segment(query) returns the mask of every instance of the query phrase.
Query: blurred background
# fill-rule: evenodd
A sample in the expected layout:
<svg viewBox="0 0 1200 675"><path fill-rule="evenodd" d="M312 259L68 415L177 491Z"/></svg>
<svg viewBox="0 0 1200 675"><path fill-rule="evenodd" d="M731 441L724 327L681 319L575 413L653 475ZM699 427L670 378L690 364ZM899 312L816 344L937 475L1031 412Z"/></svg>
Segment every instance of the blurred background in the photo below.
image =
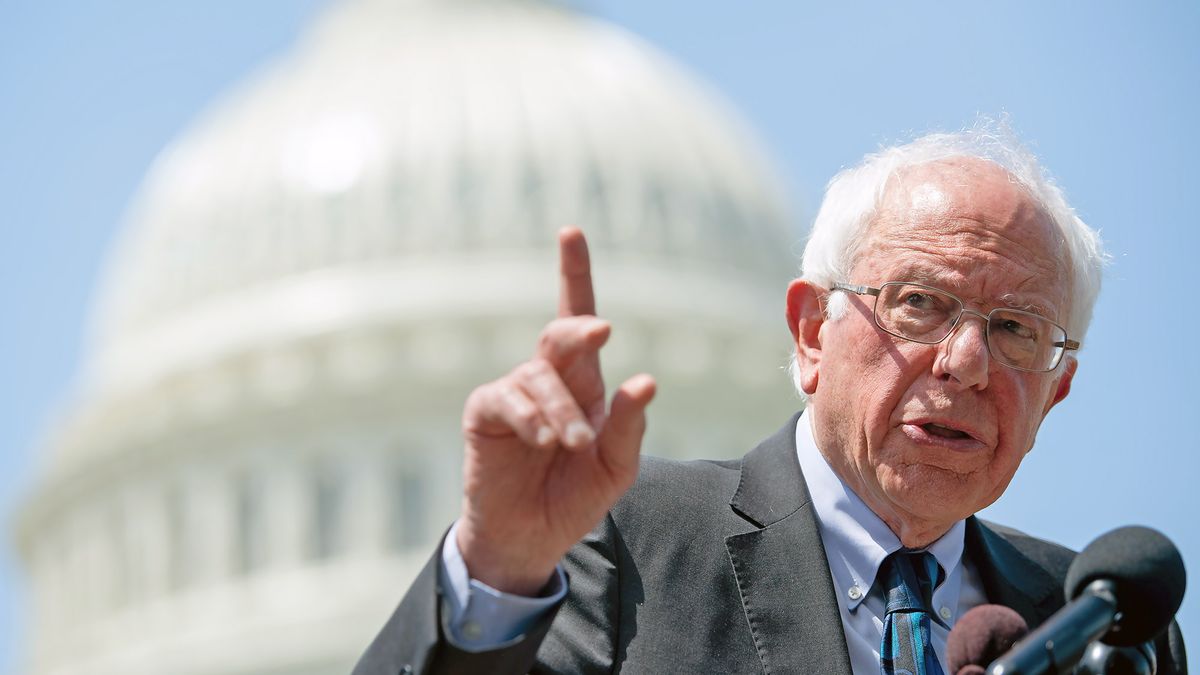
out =
<svg viewBox="0 0 1200 675"><path fill-rule="evenodd" d="M345 673L366 646L458 507L458 415L465 393L523 358L554 306L554 230L580 223L593 243L600 311L616 325L605 363L610 381L643 369L661 378L646 451L667 456L739 456L799 405L781 368L789 351L781 299L826 180L881 144L971 124L979 113L1006 116L1053 172L1084 219L1101 230L1113 258L1071 396L1053 412L1010 489L984 516L1078 548L1114 526L1139 522L1161 529L1179 545L1194 579L1199 568L1200 442L1194 428L1200 360L1189 339L1200 327L1193 297L1199 138L1194 118L1200 86L1200 7L1194 2L939 4L761 2L745 5L619 0L292 0L120 3L0 1L0 317L0 506L8 535L0 553L0 673ZM1200 603L1190 593L1179 615L1186 639L1200 650Z"/></svg>

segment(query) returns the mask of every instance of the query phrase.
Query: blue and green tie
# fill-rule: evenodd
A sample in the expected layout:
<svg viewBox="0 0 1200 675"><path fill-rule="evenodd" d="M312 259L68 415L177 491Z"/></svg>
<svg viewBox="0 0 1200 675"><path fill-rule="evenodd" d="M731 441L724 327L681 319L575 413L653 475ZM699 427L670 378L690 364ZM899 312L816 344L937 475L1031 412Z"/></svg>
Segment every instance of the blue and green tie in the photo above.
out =
<svg viewBox="0 0 1200 675"><path fill-rule="evenodd" d="M945 675L931 644L931 605L933 591L941 580L941 569L935 557L927 552L902 549L888 556L880 567L879 578L883 583L887 602L880 653L882 675Z"/></svg>

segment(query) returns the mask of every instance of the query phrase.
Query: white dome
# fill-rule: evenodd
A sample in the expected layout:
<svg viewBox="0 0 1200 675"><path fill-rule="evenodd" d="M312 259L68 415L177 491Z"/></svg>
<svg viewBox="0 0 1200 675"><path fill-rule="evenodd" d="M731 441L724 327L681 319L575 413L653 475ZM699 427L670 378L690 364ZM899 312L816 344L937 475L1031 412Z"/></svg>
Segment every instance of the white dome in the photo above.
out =
<svg viewBox="0 0 1200 675"><path fill-rule="evenodd" d="M338 5L297 50L210 111L193 130L163 154L136 199L94 321L96 352L89 368L94 389L145 382L228 345L210 336L190 353L159 354L161 344L178 344L195 331L183 317L230 294L306 273L369 266L399 271L430 263L552 248L555 229L570 222L584 226L594 249L609 261L666 259L690 265L768 274L789 268L791 235L781 191L750 137L722 103L638 38L555 5L515 0L357 0Z"/></svg>
<svg viewBox="0 0 1200 675"><path fill-rule="evenodd" d="M600 312L615 328L603 355L607 376L649 369L660 383L644 447L650 453L682 457L739 455L798 405L780 368L788 356L782 292L793 272L792 233L780 189L751 137L716 98L636 37L557 5L517 0L346 0L332 8L292 53L224 99L166 151L149 173L111 260L94 319L94 342L77 396L46 444L50 459L21 510L16 537L32 581L31 674L155 675L159 673L308 675L347 672L456 513L461 495L460 408L469 389L525 359L556 303L554 232L562 224L581 224L590 238Z"/></svg>

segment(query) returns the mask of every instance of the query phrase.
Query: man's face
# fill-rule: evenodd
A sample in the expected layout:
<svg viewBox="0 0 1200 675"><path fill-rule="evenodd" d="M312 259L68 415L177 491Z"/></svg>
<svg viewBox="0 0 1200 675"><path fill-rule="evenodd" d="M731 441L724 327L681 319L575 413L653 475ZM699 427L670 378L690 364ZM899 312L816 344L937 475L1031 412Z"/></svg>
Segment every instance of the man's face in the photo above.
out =
<svg viewBox="0 0 1200 675"><path fill-rule="evenodd" d="M966 315L949 339L938 345L919 344L888 335L872 321L873 297L850 295L846 315L810 328L808 346L801 330L797 335L804 384L811 401L816 442L836 472L910 546L924 546L943 534L953 523L989 505L1003 493L1033 441L1044 415L1067 393L1076 362L1069 357L1052 373L1031 373L1014 370L991 359L986 346L984 322ZM922 166L901 174L887 191L848 282L878 287L887 281L912 281L943 289L961 298L967 308L986 313L997 306L1028 309L1065 324L1069 317L1067 267L1051 221L999 167L977 160L955 159ZM806 293L794 284L789 293L789 319L793 317L793 293Z"/></svg>

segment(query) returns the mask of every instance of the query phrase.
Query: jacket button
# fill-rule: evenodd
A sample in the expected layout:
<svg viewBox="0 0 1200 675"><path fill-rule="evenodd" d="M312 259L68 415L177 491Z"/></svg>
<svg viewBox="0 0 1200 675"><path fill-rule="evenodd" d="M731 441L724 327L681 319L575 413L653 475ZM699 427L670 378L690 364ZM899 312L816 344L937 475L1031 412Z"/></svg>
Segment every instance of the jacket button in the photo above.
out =
<svg viewBox="0 0 1200 675"><path fill-rule="evenodd" d="M406 664L402 666L397 675L412 675L413 671L411 665Z"/></svg>

